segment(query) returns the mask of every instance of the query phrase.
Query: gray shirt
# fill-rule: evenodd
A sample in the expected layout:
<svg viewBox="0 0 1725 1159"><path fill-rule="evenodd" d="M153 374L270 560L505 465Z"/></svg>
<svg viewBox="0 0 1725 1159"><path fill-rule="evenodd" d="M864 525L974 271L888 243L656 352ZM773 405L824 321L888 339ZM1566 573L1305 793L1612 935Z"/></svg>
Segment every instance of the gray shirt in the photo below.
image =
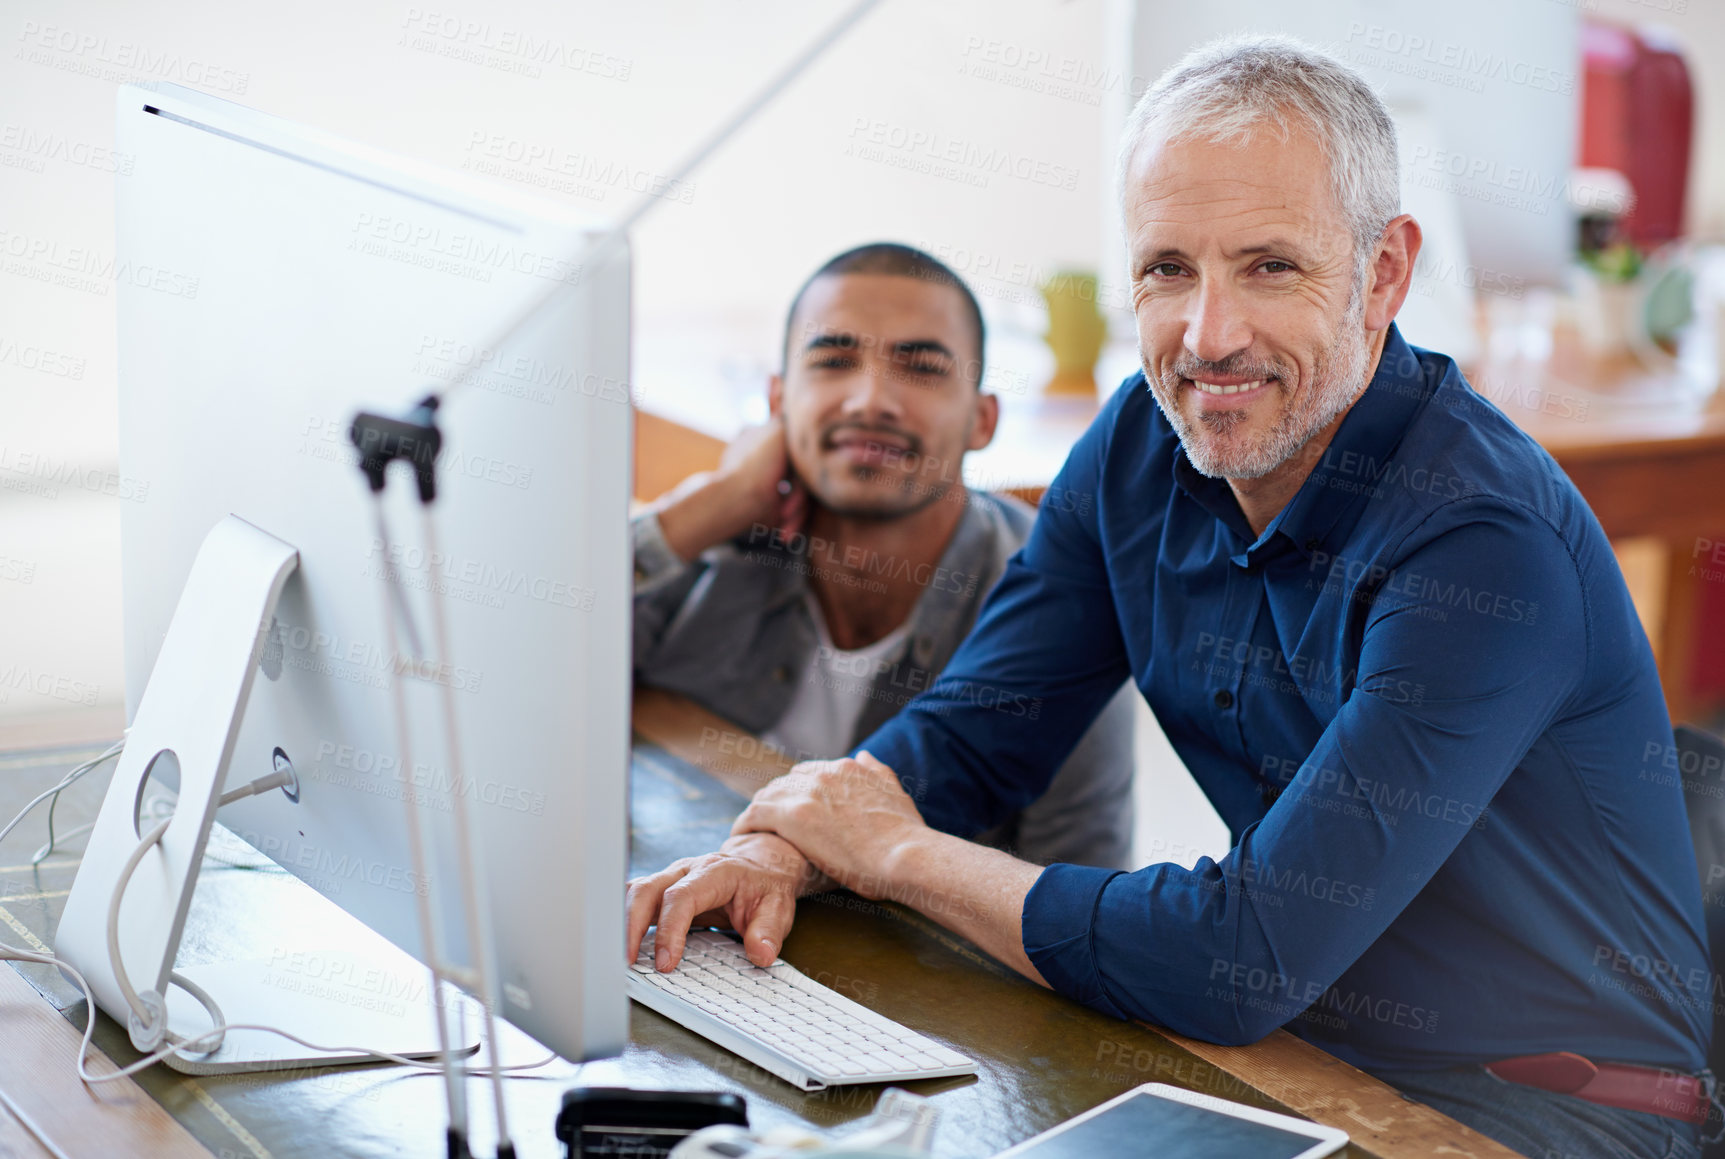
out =
<svg viewBox="0 0 1725 1159"><path fill-rule="evenodd" d="M823 565L823 545L761 533L714 547L687 565L666 545L656 514L645 513L633 519L635 571L633 659L635 681L687 696L751 733L767 733L782 719L815 659L819 636L805 597L807 576ZM909 641L899 658L875 676L853 737L833 737L827 753L790 755L832 757L847 753L934 681L974 623L984 598L1028 535L1035 512L1014 498L968 490L965 511L936 569L915 578L925 586L911 614ZM1068 756L1044 796L995 831L972 835L1036 863L1062 862L1128 869L1132 833L1133 687L1126 683Z"/></svg>

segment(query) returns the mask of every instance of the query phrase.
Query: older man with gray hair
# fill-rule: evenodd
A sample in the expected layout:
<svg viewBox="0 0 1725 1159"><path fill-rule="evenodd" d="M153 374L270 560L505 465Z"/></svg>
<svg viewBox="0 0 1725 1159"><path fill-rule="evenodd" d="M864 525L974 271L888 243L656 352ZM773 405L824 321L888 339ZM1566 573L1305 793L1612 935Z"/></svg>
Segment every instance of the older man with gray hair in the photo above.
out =
<svg viewBox="0 0 1725 1159"><path fill-rule="evenodd" d="M1673 739L1651 653L1607 540L1583 500L1551 458L1467 383L1451 359L1407 344L1394 326L1421 243L1419 224L1398 210L1395 131L1383 105L1359 77L1321 52L1280 37L1203 47L1167 73L1136 107L1121 150L1122 201L1143 372L1124 383L1071 453L1054 487L1093 502L1047 506L939 681L843 761L811 762L756 797L722 850L631 883L629 953L656 919L659 969L675 968L690 923L716 911L741 932L755 961L770 960L790 927L797 895L836 884L918 908L1030 978L1092 1007L1220 1043L1246 1043L1285 1027L1528 1155L1692 1156L1709 1109L1710 967L1680 785L1662 760ZM1040 868L966 839L1035 798L1123 677L1132 678L1234 837L1225 857L1123 872L1060 864ZM1001 689L1042 701L1040 720L1005 719L985 705Z"/></svg>

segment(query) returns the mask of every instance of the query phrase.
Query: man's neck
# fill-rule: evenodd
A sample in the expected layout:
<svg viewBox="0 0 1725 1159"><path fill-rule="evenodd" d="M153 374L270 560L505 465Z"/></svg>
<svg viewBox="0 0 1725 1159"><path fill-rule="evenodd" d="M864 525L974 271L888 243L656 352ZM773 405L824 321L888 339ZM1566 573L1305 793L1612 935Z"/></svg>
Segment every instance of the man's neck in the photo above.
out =
<svg viewBox="0 0 1725 1159"><path fill-rule="evenodd" d="M1251 479L1227 479L1228 483L1255 536L1260 536L1294 497L1324 454L1337 431L1351 409L1351 405L1310 439L1292 456L1266 475ZM1374 377L1387 336L1387 329L1374 334L1364 379L1367 388Z"/></svg>
<svg viewBox="0 0 1725 1159"><path fill-rule="evenodd" d="M866 647L889 634L905 622L928 585L966 509L961 484L944 496L909 515L891 519L862 519L839 515L815 504L806 528L810 544L808 583L819 604L833 645L845 651Z"/></svg>

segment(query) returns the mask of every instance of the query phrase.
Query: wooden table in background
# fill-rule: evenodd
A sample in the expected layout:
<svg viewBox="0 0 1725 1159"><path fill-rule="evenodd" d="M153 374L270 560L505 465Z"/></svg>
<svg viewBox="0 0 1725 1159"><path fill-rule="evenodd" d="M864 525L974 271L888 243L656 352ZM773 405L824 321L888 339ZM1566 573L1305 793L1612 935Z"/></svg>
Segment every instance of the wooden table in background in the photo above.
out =
<svg viewBox="0 0 1725 1159"><path fill-rule="evenodd" d="M1548 360L1512 355L1486 359L1469 374L1470 381L1544 446L1569 475L1621 553L1635 539L1656 544L1651 591L1633 591L1649 625L1671 716L1678 723L1722 706L1697 700L1692 691L1696 654L1696 614L1702 583L1696 557L1700 545L1725 538L1725 390L1698 398L1675 372L1650 372L1629 358L1593 358L1583 354L1578 339L1561 334Z"/></svg>

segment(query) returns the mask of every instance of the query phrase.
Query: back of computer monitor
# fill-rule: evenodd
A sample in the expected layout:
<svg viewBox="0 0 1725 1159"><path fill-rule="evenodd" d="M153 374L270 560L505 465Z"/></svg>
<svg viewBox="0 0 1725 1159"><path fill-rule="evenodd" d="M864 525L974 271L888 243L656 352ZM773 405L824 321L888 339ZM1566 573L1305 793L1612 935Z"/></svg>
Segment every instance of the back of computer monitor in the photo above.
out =
<svg viewBox="0 0 1725 1159"><path fill-rule="evenodd" d="M444 915L445 951L461 963L474 960L463 932L452 820L458 795L469 803L484 856L484 904L495 939L503 1015L570 1059L620 1051L628 1012L620 987L629 723L629 271L623 246L590 252L605 225L461 177L396 160L173 85L120 89L117 143L136 163L118 182L117 251L134 275L118 282L121 467L147 486L144 500L121 505L128 717L134 713L199 543L230 512L298 548L300 564L283 592L241 728L230 784L268 773L279 749L299 774L298 803L277 792L224 808L220 820L316 889L412 953L421 953L415 895L431 894ZM387 489L378 515L346 436L356 410L403 414L430 388L452 388L438 415L445 442L430 530L405 473ZM385 594L392 573L404 590L401 649L431 662L404 673L386 645ZM425 819L436 856L424 880L412 870L405 809ZM411 759L398 741L391 682L406 692ZM454 701L462 777L456 779L445 730L444 698ZM449 653L436 655L431 600L448 617ZM527 308L533 315L500 343L493 339Z"/></svg>

